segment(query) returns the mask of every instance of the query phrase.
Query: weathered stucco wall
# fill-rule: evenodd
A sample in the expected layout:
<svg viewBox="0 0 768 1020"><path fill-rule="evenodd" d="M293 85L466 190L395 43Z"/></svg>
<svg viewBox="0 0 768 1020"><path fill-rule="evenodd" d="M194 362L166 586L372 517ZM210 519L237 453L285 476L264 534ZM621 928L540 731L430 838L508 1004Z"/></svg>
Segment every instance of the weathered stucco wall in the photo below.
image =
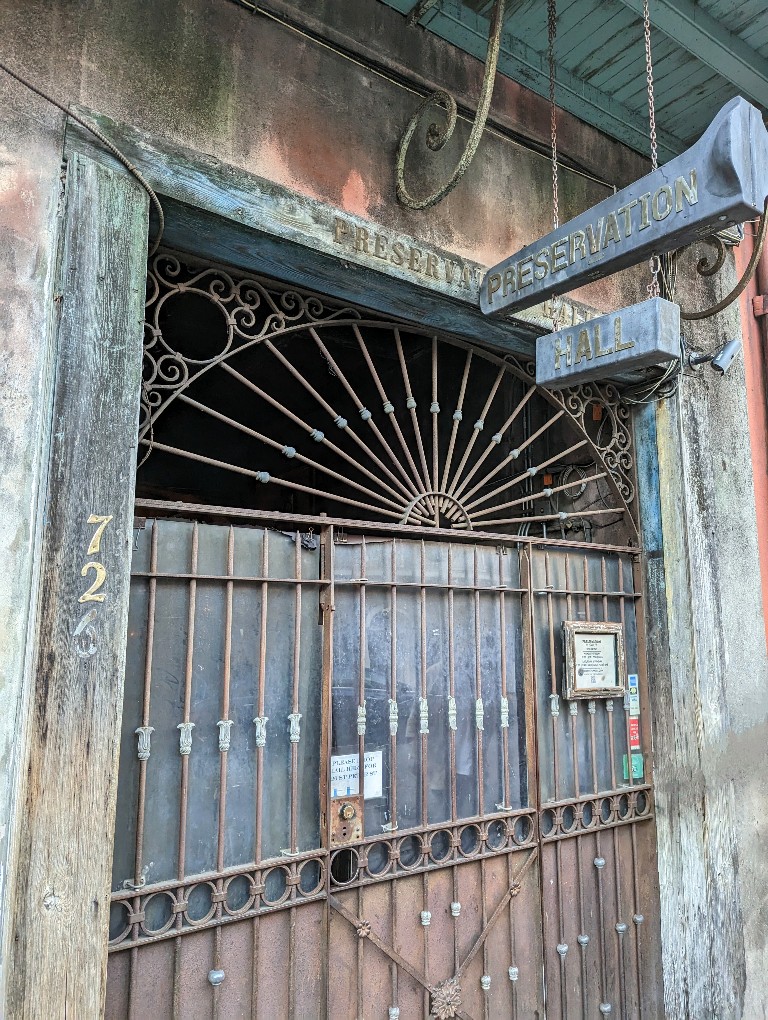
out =
<svg viewBox="0 0 768 1020"><path fill-rule="evenodd" d="M707 366L686 370L677 398L660 403L653 414L657 432L661 526L655 540L652 519L645 522L649 559L650 677L653 700L655 771L666 1008L669 1018L715 1020L768 1016L768 989L764 977L768 963L768 881L765 777L768 772L768 679L744 365L740 355L725 376L718 376ZM721 315L684 329L688 343L708 351L741 332L737 303ZM684 307L705 307L722 297L735 276L727 270L715 286L683 273L677 292ZM647 516L653 517L651 493L646 492Z"/></svg>
<svg viewBox="0 0 768 1020"><path fill-rule="evenodd" d="M20 4L4 0L3 21L6 39L13 40L8 59L58 96L296 190L487 265L494 262L550 228L551 204L547 103L506 79L498 78L490 123L477 155L458 188L437 207L424 213L407 210L396 201L394 165L397 146L407 121L422 99L414 90L448 86L465 108L474 109L482 81L482 65L418 28L409 28L404 18L375 0L350 4L340 0L276 0L270 7L297 26L290 27L227 2L103 3ZM563 220L644 171L644 160L563 113L559 118L561 154L604 183L561 169L560 214ZM449 144L438 154L415 142L407 164L407 179L415 194L430 190L450 174L462 151L471 125L463 118ZM636 290L631 278L603 281L584 291L583 300L608 308ZM314 30L331 37L330 48L309 37ZM512 135L530 139L531 148L510 141ZM355 50L361 58L352 60L341 50Z"/></svg>
<svg viewBox="0 0 768 1020"><path fill-rule="evenodd" d="M550 229L550 169L547 157L509 139L514 132L547 150L547 103L511 83L498 80L491 116L492 124L466 177L452 195L428 213L409 212L395 202L394 159L399 137L420 100L413 87L449 86L470 110L479 92L483 68L373 0L273 0L273 9L297 23L291 28L222 0L176 0L150 5L138 0L84 0L80 3L0 0L5 60L63 101L76 103L300 192L488 265ZM671 657L660 638L654 673L655 733L667 993L670 1017L755 1018L766 1014L766 936L765 791L768 700L742 367L738 362L722 381L705 369L685 380L679 398L657 409L665 581L660 620L673 631ZM27 640L36 596L34 568L42 518L38 501L46 463L52 365L53 280L63 118L17 84L0 75L0 372L1 539L5 557L0 583L2 649L0 733L0 925L7 916L7 870L30 681L31 643ZM642 159L564 115L560 118L561 151L595 177L620 187L646 170ZM433 186L451 170L470 129L465 120L441 155L413 155L407 166L414 190ZM605 309L633 302L645 293L638 273L627 273L584 290L578 297ZM604 197L609 189L586 175L561 173L561 220ZM735 311L696 330L701 347L738 329ZM310 37L324 23L331 49ZM678 289L687 304L696 299L682 276ZM359 53L362 62L351 61L341 50Z"/></svg>

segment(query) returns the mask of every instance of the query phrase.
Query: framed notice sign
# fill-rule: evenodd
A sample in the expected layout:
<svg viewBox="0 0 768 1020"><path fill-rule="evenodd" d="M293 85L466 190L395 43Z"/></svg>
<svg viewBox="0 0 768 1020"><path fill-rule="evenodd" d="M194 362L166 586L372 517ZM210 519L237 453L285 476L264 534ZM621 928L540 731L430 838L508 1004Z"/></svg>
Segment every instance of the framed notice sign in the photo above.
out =
<svg viewBox="0 0 768 1020"><path fill-rule="evenodd" d="M567 621L562 624L565 653L564 698L569 699L580 699L611 698L625 695L625 661L623 632L621 623Z"/></svg>

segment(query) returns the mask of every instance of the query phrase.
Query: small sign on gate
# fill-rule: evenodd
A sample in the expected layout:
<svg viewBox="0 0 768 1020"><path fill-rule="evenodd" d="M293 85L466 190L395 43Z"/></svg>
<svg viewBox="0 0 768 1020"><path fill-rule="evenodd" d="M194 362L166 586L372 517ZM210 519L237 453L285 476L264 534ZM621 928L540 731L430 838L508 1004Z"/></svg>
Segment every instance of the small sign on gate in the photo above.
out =
<svg viewBox="0 0 768 1020"><path fill-rule="evenodd" d="M357 796L359 792L359 755L355 754L331 756L331 790L333 798L341 798L349 796ZM382 750L365 752L364 776L365 784L364 795L365 799L381 798L383 791L383 785Z"/></svg>
<svg viewBox="0 0 768 1020"><path fill-rule="evenodd" d="M641 746L640 732L639 719L635 717L630 717L628 721L629 723L629 745L631 750L639 750Z"/></svg>
<svg viewBox="0 0 768 1020"><path fill-rule="evenodd" d="M639 678L637 674L628 674L627 708L630 717L640 717Z"/></svg>
<svg viewBox="0 0 768 1020"><path fill-rule="evenodd" d="M565 658L564 698L570 699L612 698L625 695L625 663L622 625L618 623L602 622L564 621L563 634Z"/></svg>

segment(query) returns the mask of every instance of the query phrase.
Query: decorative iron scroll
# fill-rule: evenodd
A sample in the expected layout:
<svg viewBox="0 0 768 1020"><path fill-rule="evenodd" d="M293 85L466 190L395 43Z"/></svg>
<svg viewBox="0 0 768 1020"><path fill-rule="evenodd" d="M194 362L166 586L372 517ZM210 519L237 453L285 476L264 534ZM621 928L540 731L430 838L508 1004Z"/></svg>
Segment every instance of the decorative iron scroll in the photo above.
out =
<svg viewBox="0 0 768 1020"><path fill-rule="evenodd" d="M699 311L686 311L681 309L680 315L683 320L695 321L714 316L732 304L744 291L754 275L763 250L768 224L768 197L767 195L757 231L750 260L741 278L728 294L713 306ZM716 259L711 263L706 256L699 259L696 269L699 274L705 277L715 276L725 264L726 250L724 240L716 234L703 238L703 242L713 247L716 253Z"/></svg>
<svg viewBox="0 0 768 1020"><path fill-rule="evenodd" d="M141 464L156 450L251 479L256 501L261 486L283 488L292 499L329 500L344 507L347 516L415 526L513 533L536 527L594 527L624 519L631 535L637 533L632 511L635 494L629 413L613 385L594 383L556 393L536 387L532 365L477 349L460 341L363 315L358 311L257 278L239 279L221 268L189 266L165 252L152 260L149 272L139 441ZM162 427L161 417L173 406L195 416L194 426L170 433ZM231 438L212 449L204 434L223 427ZM229 386L231 399L216 404L210 395L215 386ZM238 450L254 442L258 463L244 463ZM195 322L205 316L205 329Z"/></svg>
<svg viewBox="0 0 768 1020"><path fill-rule="evenodd" d="M490 29L488 49L480 98L472 129L464 151L453 173L447 182L429 195L420 199L414 198L407 189L404 177L406 156L414 134L425 112L431 107L438 107L444 110L447 122L442 128L434 122L430 124L426 134L426 145L433 151L440 151L453 135L457 119L457 108L455 98L444 90L438 90L425 98L409 121L398 147L396 167L396 184L397 196L400 203L414 210L430 208L440 202L455 186L467 170L476 152L484 130L490 108L500 47L501 33L504 15L505 0L496 0Z"/></svg>
<svg viewBox="0 0 768 1020"><path fill-rule="evenodd" d="M541 390L552 403L560 404L580 431L589 436L594 451L607 469L621 498L628 508L632 507L635 497L633 442L630 427L630 408L622 402L620 391L612 382L592 382L558 391ZM523 363L508 355L506 361L514 365L517 371L527 377L532 383L535 379L535 362Z"/></svg>

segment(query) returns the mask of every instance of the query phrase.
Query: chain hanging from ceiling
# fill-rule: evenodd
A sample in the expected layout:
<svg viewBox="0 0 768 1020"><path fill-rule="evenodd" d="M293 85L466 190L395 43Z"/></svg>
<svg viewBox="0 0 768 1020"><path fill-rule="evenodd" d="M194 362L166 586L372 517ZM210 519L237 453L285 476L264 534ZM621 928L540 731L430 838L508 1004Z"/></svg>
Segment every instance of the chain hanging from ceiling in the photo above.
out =
<svg viewBox="0 0 768 1020"><path fill-rule="evenodd" d="M762 252L766 234L766 224L768 220L768 197L766 195L764 209L756 231L753 251L748 265L741 278L728 294L715 304L701 311L687 311L680 309L680 319L687 321L699 321L713 316L723 311L741 295L749 283L755 271ZM649 0L643 0L643 17L649 121L651 164L652 171L658 170L658 158L653 71L651 48L651 26ZM674 299L674 284L676 253L672 252L662 258L655 254L650 261L651 282L648 286L649 297L660 296L659 276L664 281L669 297ZM700 276L709 277L716 275L725 264L726 254L725 242L721 236L713 234L701 240L715 249L716 257L712 263L706 256L699 259L696 268Z"/></svg>
<svg viewBox="0 0 768 1020"><path fill-rule="evenodd" d="M643 21L648 104L651 165L652 172L658 170L658 150L655 113L655 105L650 23L649 0L643 0ZM659 276L662 268L660 256L654 254L650 261L651 281L647 288L649 297L660 297L660 291Z"/></svg>
<svg viewBox="0 0 768 1020"><path fill-rule="evenodd" d="M556 0L547 0L549 89L552 185L553 229L557 229L559 225L559 199L557 125L555 97L555 46L557 31L557 9ZM551 301L553 331L557 332L560 327L559 319L562 302L560 298L553 295Z"/></svg>
<svg viewBox="0 0 768 1020"><path fill-rule="evenodd" d="M427 197L417 198L411 194L405 182L405 162L411 142L425 112L431 107L437 107L444 111L447 120L443 127L432 121L427 129L425 141L428 148L433 151L440 151L453 135L457 120L457 106L454 97L445 90L438 90L426 97L408 122L398 148L396 164L396 187L398 202L413 210L427 209L439 203L455 186L464 175L476 153L488 117L494 86L500 46L505 0L496 0L491 23L487 56L480 98L471 132L465 148L457 165L449 179Z"/></svg>

